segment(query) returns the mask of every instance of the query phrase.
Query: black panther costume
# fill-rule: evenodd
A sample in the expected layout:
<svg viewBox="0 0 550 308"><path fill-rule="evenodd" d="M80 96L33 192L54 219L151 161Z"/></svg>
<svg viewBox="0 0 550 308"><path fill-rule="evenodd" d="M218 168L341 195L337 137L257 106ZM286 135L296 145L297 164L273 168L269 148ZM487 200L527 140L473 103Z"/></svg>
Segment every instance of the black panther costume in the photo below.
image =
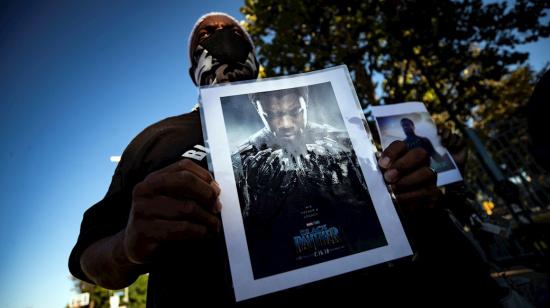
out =
<svg viewBox="0 0 550 308"><path fill-rule="evenodd" d="M245 229L255 278L259 278L385 245L386 241L374 211L371 200L354 152L346 132L340 131L330 126L309 122L296 141L289 144L279 139L266 127L254 134L233 156L233 160Z"/></svg>

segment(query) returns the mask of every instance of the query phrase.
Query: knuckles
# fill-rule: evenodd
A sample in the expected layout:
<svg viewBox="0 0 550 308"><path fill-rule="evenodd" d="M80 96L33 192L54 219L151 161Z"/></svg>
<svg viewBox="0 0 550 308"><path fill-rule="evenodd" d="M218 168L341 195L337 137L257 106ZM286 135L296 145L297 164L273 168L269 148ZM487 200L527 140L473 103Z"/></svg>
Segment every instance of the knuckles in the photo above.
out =
<svg viewBox="0 0 550 308"><path fill-rule="evenodd" d="M179 224L179 231L184 234L189 232L190 230L190 225L188 221L181 221Z"/></svg>
<svg viewBox="0 0 550 308"><path fill-rule="evenodd" d="M197 180L196 179L189 171L183 170L184 171L177 172L176 175L181 181L185 186L194 186L197 184Z"/></svg>
<svg viewBox="0 0 550 308"><path fill-rule="evenodd" d="M195 211L195 205L191 202L183 202L180 207L179 207L182 214L187 215L192 215Z"/></svg>
<svg viewBox="0 0 550 308"><path fill-rule="evenodd" d="M197 169L197 167L201 169L204 169L196 164L196 163L189 159L185 158L186 159L183 159L178 162L179 166L182 170L192 170L193 168ZM209 172L205 170L205 172L202 172L206 178L206 182L210 182L213 181L213 177L212 176ZM185 172L190 172L188 171L187 171Z"/></svg>
<svg viewBox="0 0 550 308"><path fill-rule="evenodd" d="M430 161L430 159L428 153L425 149L418 147L416 148L414 148L409 151L410 155L413 155L418 158L414 161L418 162L419 167L420 166L424 166L429 165Z"/></svg>
<svg viewBox="0 0 550 308"><path fill-rule="evenodd" d="M189 169L190 167L193 163L190 159L184 158L186 159L183 159L178 162L179 166L183 169Z"/></svg>
<svg viewBox="0 0 550 308"><path fill-rule="evenodd" d="M394 140L388 147L388 149L402 149L407 146L406 145L404 141L400 140Z"/></svg>
<svg viewBox="0 0 550 308"><path fill-rule="evenodd" d="M135 185L132 191L132 195L134 198L140 196L145 195L147 191L147 184L143 181Z"/></svg>
<svg viewBox="0 0 550 308"><path fill-rule="evenodd" d="M406 152L407 147L404 141L398 140L394 140L383 152L383 156L386 156L393 160L397 159L399 157L396 157L398 153L401 153Z"/></svg>
<svg viewBox="0 0 550 308"><path fill-rule="evenodd" d="M430 186L431 186L435 187L437 180L437 173L433 171L434 170L429 167L425 167L425 171L428 175L427 176L429 180Z"/></svg>

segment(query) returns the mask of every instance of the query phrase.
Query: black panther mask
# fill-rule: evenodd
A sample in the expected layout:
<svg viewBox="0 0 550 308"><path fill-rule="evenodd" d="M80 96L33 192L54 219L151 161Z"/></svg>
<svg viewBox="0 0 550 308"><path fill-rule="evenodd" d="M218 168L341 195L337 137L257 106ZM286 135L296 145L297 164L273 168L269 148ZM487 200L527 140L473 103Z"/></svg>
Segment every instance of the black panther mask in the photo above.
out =
<svg viewBox="0 0 550 308"><path fill-rule="evenodd" d="M258 74L258 63L253 50L252 45L248 40L237 34L232 29L224 28L215 32L199 44L193 53L193 65L190 70L191 76L196 85L210 85L228 81L235 82L233 81L247 80L256 78Z"/></svg>

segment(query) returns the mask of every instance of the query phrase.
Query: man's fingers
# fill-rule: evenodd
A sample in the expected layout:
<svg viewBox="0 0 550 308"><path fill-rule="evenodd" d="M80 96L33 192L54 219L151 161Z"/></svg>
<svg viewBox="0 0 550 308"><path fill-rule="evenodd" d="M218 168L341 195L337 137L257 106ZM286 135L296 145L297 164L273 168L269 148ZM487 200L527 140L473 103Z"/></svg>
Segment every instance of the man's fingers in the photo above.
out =
<svg viewBox="0 0 550 308"><path fill-rule="evenodd" d="M144 208L134 211L136 216L142 216L143 218L169 220L179 221L186 220L203 225L214 231L219 231L220 225L219 219L214 215L204 209L195 202L190 200L181 201L165 196L157 196L147 204L147 208Z"/></svg>
<svg viewBox="0 0 550 308"><path fill-rule="evenodd" d="M427 153L424 149L418 147L411 150L391 164L390 168L384 172L384 177L386 181L390 183L394 183L400 179L404 175L408 173L413 170L429 165L429 157Z"/></svg>
<svg viewBox="0 0 550 308"><path fill-rule="evenodd" d="M188 171L193 173L206 182L209 183L213 181L213 178L209 171L208 171L189 159L185 158L163 168L151 173L150 175L156 175L162 173L173 173L183 171Z"/></svg>
<svg viewBox="0 0 550 308"><path fill-rule="evenodd" d="M388 169L391 165L392 167L393 162L405 153L407 152L407 145L402 141L394 141L383 151L381 156L379 160L379 164L381 168Z"/></svg>
<svg viewBox="0 0 550 308"><path fill-rule="evenodd" d="M187 221L156 220L155 220L149 229L148 237L154 241L151 242L166 242L186 240L196 240L204 238L210 233L206 226Z"/></svg>
<svg viewBox="0 0 550 308"><path fill-rule="evenodd" d="M144 181L135 186L140 194L143 190L145 195L152 196L163 195L182 200L192 199L202 205L207 206L207 210L214 210L217 206L217 200L220 190L214 186L208 183L194 173L186 170L170 173L162 173L147 177Z"/></svg>
<svg viewBox="0 0 550 308"><path fill-rule="evenodd" d="M392 185L392 190L396 193L404 192L432 185L435 186L437 179L437 174L431 168L427 167L423 167L412 172L404 176Z"/></svg>
<svg viewBox="0 0 550 308"><path fill-rule="evenodd" d="M189 159L183 159L178 162L178 165L181 169L175 171L182 171L186 170L191 172L207 183L211 183L214 180L210 172L200 166Z"/></svg>

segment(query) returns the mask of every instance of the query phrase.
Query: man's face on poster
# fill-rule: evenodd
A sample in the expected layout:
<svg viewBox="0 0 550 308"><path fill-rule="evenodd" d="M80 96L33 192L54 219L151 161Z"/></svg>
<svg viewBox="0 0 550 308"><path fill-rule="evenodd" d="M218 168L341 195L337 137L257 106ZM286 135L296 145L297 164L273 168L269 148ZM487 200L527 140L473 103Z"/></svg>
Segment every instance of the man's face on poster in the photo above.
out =
<svg viewBox="0 0 550 308"><path fill-rule="evenodd" d="M273 96L263 102L262 105L266 120L275 136L280 139L288 142L293 141L298 137L305 125L304 120L304 114L305 110L302 110L298 95L294 93L290 93L280 96Z"/></svg>

